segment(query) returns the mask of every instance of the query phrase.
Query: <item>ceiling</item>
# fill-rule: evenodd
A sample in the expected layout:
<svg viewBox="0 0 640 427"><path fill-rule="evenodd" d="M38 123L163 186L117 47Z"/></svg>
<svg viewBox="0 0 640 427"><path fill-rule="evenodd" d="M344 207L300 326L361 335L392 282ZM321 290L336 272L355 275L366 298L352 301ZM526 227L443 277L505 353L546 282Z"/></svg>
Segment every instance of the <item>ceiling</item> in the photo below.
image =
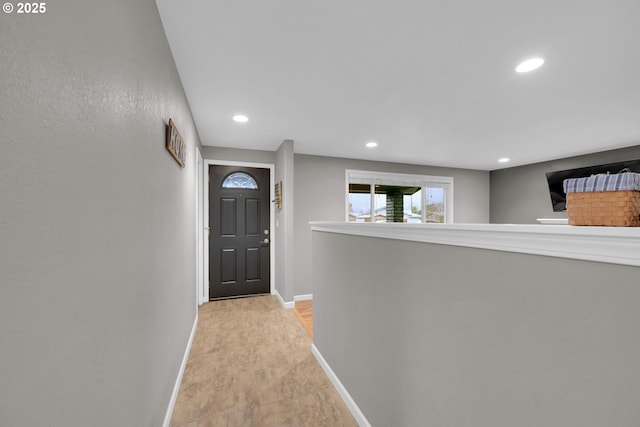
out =
<svg viewBox="0 0 640 427"><path fill-rule="evenodd" d="M299 0L156 0L202 143L206 145L275 151L284 139L293 139L296 153L487 170L491 170L640 144L640 0L487 0L483 1L365 0L321 1ZM544 58L545 64L536 71L521 74L514 71L519 62L535 55ZM241 112L250 118L246 124L235 123L231 117ZM377 148L365 148L367 141L378 141ZM507 163L497 163L502 156L512 159Z"/></svg>

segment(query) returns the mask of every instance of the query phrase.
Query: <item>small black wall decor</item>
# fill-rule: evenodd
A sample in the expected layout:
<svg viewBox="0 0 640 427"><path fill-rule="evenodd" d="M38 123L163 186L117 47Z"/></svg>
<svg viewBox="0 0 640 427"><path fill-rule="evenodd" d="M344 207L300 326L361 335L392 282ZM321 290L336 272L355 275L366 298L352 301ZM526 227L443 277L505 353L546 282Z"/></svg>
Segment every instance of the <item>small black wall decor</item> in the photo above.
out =
<svg viewBox="0 0 640 427"><path fill-rule="evenodd" d="M170 119L167 127L166 148L172 155L181 167L184 168L185 166L186 154L186 144L181 136L178 131L172 119Z"/></svg>

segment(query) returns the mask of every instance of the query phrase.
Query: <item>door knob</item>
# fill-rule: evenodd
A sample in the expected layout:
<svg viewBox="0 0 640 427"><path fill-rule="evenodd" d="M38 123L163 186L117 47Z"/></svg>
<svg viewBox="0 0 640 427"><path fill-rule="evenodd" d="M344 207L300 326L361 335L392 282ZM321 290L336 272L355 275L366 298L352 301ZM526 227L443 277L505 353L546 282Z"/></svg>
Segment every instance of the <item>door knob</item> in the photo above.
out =
<svg viewBox="0 0 640 427"><path fill-rule="evenodd" d="M261 243L265 245L268 245L270 242L268 238L265 238Z"/></svg>

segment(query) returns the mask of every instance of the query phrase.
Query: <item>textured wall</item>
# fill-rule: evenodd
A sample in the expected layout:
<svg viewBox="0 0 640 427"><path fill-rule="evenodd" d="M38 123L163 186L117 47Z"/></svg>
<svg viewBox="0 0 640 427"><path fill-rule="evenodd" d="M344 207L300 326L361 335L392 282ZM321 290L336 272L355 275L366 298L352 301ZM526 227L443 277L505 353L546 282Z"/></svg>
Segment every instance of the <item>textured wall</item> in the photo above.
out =
<svg viewBox="0 0 640 427"><path fill-rule="evenodd" d="M156 7L152 0L73 1L63 0L49 3L47 13L36 16L1 14L0 19L0 195L0 393L0 426L161 426L195 316L195 182L194 147L199 141ZM165 123L171 116L188 145L187 166L182 170L164 148Z"/></svg>
<svg viewBox="0 0 640 427"><path fill-rule="evenodd" d="M282 209L275 208L275 218L276 228L275 232L276 242L276 280L275 287L284 301L289 302L293 301L293 296L297 295L295 287L295 264L296 258L294 248L294 189L297 184L294 181L294 141L285 139L276 153L276 165L275 178L276 182L282 181Z"/></svg>
<svg viewBox="0 0 640 427"><path fill-rule="evenodd" d="M215 160L232 161L252 163L256 163L275 164L276 160L276 156L275 152L256 150L235 149L233 148L207 146L203 146L202 151L202 155L204 159Z"/></svg>
<svg viewBox="0 0 640 427"><path fill-rule="evenodd" d="M640 146L627 148L533 164L524 166L492 171L490 175L490 223L536 223L536 218L567 218L566 212L553 212L546 176L546 172L570 169L635 159L640 158Z"/></svg>
<svg viewBox="0 0 640 427"><path fill-rule="evenodd" d="M380 162L303 155L295 154L295 222L294 226L295 246L295 295L314 294L311 271L313 258L311 252L311 232L308 221L345 221L345 170L348 169L454 177L454 221L460 223L487 223L489 219L489 172Z"/></svg>
<svg viewBox="0 0 640 427"><path fill-rule="evenodd" d="M638 427L640 419L640 341L638 337L640 290L638 279L640 268L540 256L318 232L313 232L314 328L315 345L373 426L538 427Z"/></svg>

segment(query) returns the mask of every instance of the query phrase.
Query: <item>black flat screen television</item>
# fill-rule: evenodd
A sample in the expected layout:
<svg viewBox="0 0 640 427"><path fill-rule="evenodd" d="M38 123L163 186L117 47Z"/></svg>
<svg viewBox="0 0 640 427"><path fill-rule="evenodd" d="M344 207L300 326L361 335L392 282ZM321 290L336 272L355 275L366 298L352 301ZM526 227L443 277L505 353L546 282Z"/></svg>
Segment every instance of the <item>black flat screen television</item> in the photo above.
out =
<svg viewBox="0 0 640 427"><path fill-rule="evenodd" d="M563 189L563 180L570 178L575 178L588 177L595 174L608 173L614 174L620 172L626 168L633 172L640 172L640 159L626 161L587 167L551 172L547 172L546 175L552 204L554 212L561 212L566 210L566 195Z"/></svg>

